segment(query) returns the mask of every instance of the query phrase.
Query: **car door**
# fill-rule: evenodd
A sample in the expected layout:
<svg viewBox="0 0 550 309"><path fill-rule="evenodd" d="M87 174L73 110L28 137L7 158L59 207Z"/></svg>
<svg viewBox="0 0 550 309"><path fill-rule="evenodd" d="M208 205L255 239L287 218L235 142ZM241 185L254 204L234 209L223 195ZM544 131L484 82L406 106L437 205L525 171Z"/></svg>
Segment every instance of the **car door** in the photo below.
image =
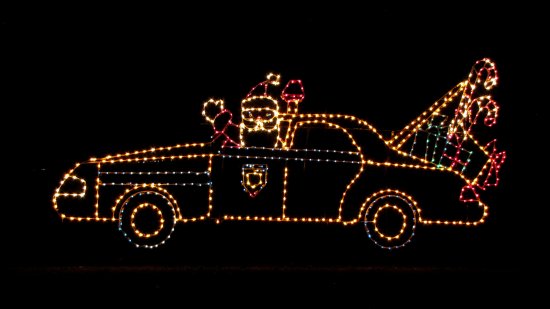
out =
<svg viewBox="0 0 550 309"><path fill-rule="evenodd" d="M348 187L360 171L361 165L360 155L347 133L341 128L329 127L325 124L311 124L297 126L291 151L298 160L288 160L287 168L285 216L289 218L303 218L334 219L338 218L338 210L343 197Z"/></svg>
<svg viewBox="0 0 550 309"><path fill-rule="evenodd" d="M283 196L284 172L287 159L282 150L265 148L223 148L213 161L212 173L213 189L213 198L212 205L214 205L213 214L221 217L260 220L269 218L273 219L282 218L283 210Z"/></svg>

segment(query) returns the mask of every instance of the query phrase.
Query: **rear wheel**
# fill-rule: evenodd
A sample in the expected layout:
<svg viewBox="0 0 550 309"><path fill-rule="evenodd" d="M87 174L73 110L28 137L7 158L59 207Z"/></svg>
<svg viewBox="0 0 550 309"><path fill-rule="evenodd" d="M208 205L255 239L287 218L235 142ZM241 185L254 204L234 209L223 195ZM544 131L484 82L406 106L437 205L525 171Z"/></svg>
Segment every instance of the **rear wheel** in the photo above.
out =
<svg viewBox="0 0 550 309"><path fill-rule="evenodd" d="M395 249L406 245L411 239L415 231L417 219L417 212L412 202L404 196L397 194L388 194L376 198L369 204L365 213L364 222L365 228L368 236L379 246L386 249Z"/></svg>
<svg viewBox="0 0 550 309"><path fill-rule="evenodd" d="M170 236L174 229L176 218L174 207L170 200L160 193L155 191L141 191L135 193L127 198L121 208L119 215L119 229L129 241L137 247L154 248L165 243Z"/></svg>

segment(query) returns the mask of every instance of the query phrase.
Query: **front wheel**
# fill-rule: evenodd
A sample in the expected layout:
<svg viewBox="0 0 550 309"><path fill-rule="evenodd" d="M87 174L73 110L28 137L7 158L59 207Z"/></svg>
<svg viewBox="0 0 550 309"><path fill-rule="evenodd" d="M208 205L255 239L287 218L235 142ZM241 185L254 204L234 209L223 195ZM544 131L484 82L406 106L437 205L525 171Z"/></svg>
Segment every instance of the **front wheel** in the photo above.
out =
<svg viewBox="0 0 550 309"><path fill-rule="evenodd" d="M129 241L137 247L154 248L165 243L170 236L174 229L176 218L174 207L170 200L160 193L155 191L141 191L135 193L127 198L122 206L119 215L119 229Z"/></svg>
<svg viewBox="0 0 550 309"><path fill-rule="evenodd" d="M365 213L364 222L365 228L368 236L372 240L379 246L386 249L394 249L405 246L411 239L415 231L417 219L417 212L415 207L411 201L404 196L397 194L388 194L376 198L369 204Z"/></svg>

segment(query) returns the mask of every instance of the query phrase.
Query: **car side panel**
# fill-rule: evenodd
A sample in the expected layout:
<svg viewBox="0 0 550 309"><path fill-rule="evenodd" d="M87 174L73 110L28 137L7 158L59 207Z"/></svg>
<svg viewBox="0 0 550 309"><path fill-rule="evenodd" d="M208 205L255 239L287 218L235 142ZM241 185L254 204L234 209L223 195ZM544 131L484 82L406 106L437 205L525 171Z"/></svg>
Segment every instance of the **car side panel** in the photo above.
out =
<svg viewBox="0 0 550 309"><path fill-rule="evenodd" d="M322 161L320 162L312 161L298 162L294 161L288 163L287 194L286 210L285 212L286 216L292 218L296 217L337 219L340 203L349 183L359 171L360 165L356 163L339 163Z"/></svg>
<svg viewBox="0 0 550 309"><path fill-rule="evenodd" d="M266 156L249 157L234 155L214 157L213 162L212 176L213 184L213 211L214 217L232 216L253 217L272 217L277 218L282 216L284 171L286 162L284 159L276 159ZM265 167L265 176L266 182L264 187L253 196L244 189L243 182L243 173L251 166L261 166Z"/></svg>
<svg viewBox="0 0 550 309"><path fill-rule="evenodd" d="M118 162L111 164L102 164L99 174L100 180L99 190L100 202L99 212L102 216L117 217L117 208L124 199L127 191L141 187L149 187L153 186L162 188L176 201L181 218L191 218L208 215L209 209L209 192L211 185L211 178L209 168L210 157L153 160L134 162Z"/></svg>

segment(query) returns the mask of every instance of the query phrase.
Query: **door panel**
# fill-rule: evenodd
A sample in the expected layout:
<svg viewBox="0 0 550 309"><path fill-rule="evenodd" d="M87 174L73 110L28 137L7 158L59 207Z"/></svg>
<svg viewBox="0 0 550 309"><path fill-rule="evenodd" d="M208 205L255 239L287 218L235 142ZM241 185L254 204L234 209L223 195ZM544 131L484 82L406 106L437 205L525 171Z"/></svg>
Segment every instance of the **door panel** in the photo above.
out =
<svg viewBox="0 0 550 309"><path fill-rule="evenodd" d="M212 175L214 195L213 196L214 214L218 214L218 216L235 216L282 217L283 184L284 170L286 161L282 159L275 159L265 156L253 158L245 157L241 157L234 155L227 155L214 158Z"/></svg>

